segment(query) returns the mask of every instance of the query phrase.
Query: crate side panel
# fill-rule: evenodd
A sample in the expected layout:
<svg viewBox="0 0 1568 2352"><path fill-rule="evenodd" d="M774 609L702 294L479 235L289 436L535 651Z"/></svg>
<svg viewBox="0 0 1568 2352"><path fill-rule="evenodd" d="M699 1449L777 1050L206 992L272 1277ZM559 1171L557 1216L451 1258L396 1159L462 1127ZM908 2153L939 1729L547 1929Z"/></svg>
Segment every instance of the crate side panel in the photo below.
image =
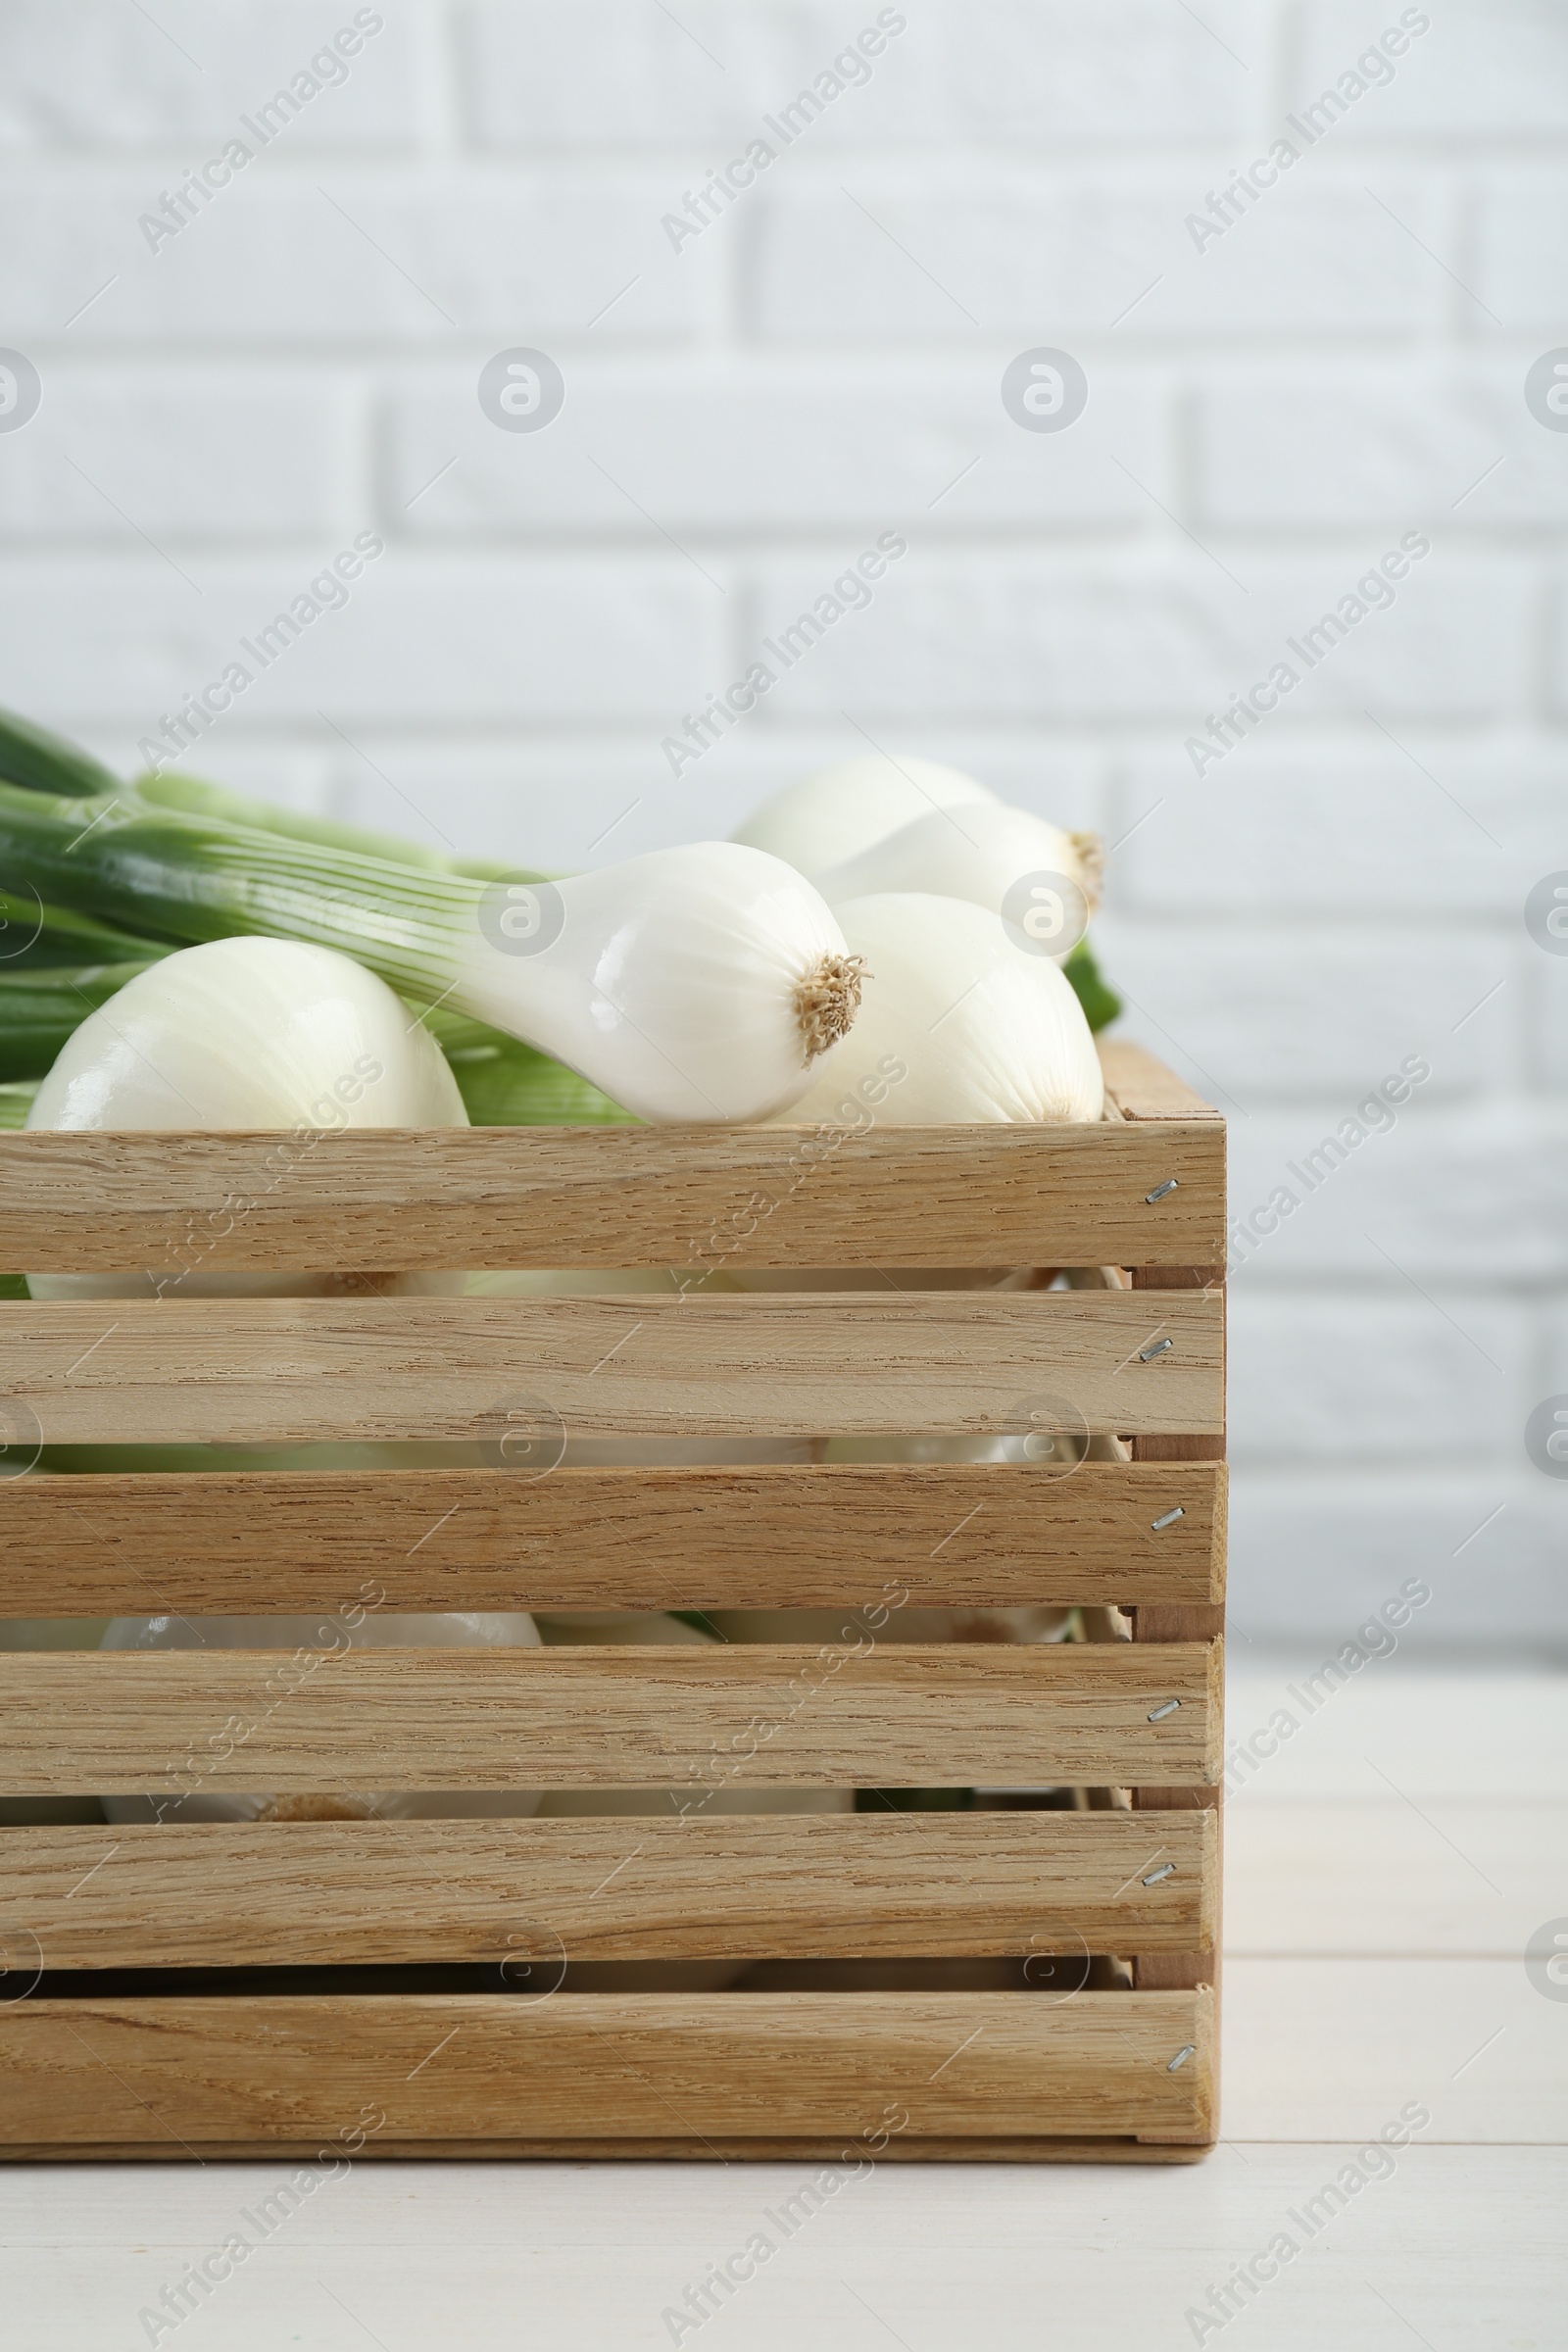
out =
<svg viewBox="0 0 1568 2352"><path fill-rule="evenodd" d="M1215 1645L882 1645L868 1636L853 1649L765 1644L684 1648L565 1648L462 1652L411 1649L0 1653L0 1791L12 1794L154 1792L173 1800L201 1789L309 1793L371 1790L670 1786L702 1793L731 1786L1150 1785L1210 1781L1217 1771Z"/></svg>
<svg viewBox="0 0 1568 2352"><path fill-rule="evenodd" d="M581 2138L699 2134L921 2133L1207 2135L1211 2027L1206 1993L1086 1993L1062 2004L1036 1993L947 1995L775 1995L336 1996L25 2000L0 2013L0 2142L188 2144L363 2133L414 2140L557 2133Z"/></svg>
<svg viewBox="0 0 1568 2352"><path fill-rule="evenodd" d="M7 1605L16 1615L103 1616L159 1608L193 1614L339 1609L368 1582L395 1611L445 1610L870 1607L902 1592L912 1605L986 1607L1061 1603L1213 1602L1223 1595L1223 1466L1084 1463L1062 1478L1015 1465L936 1464L560 1469L541 1479L491 1469L55 1476L11 1480L3 1496Z"/></svg>
<svg viewBox="0 0 1568 2352"><path fill-rule="evenodd" d="M581 1961L697 1957L913 1957L1092 1950L1125 1955L1211 1946L1215 1904L1212 1815L1199 1813L1150 1826L1131 1813L1037 1813L722 1818L288 1823L29 1828L0 1838L0 1919L26 1925L49 1968L276 1966L502 1960L525 1947Z"/></svg>
<svg viewBox="0 0 1568 2352"><path fill-rule="evenodd" d="M801 1128L359 1130L310 1135L0 1134L0 1216L10 1266L39 1271L276 1271L294 1268L670 1267L697 1278L727 1266L977 1266L1075 1262L1158 1262L1223 1255L1223 1129L1199 1117L1145 1126L1115 1121L1081 1127Z"/></svg>
<svg viewBox="0 0 1568 2352"><path fill-rule="evenodd" d="M664 1297L66 1301L0 1304L0 1398L53 1444L445 1440L498 1443L523 1419L534 1445L558 1430L560 1437L942 1433L987 1436L1028 1428L1037 1407L1093 1432L1217 1431L1223 1427L1223 1303L1216 1296L1121 1293L926 1293L868 1296Z"/></svg>

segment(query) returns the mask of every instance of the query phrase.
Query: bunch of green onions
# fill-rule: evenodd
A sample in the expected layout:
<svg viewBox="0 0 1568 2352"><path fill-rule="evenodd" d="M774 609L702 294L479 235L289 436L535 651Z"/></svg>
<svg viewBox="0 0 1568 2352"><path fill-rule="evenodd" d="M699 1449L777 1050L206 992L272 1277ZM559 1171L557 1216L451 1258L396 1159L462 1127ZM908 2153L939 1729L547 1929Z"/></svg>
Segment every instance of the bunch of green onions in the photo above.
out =
<svg viewBox="0 0 1568 2352"><path fill-rule="evenodd" d="M78 749L9 713L0 712L0 1131L22 1128L36 1086L80 1023L140 972L178 947L237 931L267 931L268 847L273 847L271 886L293 898L288 936L311 935L310 904L321 905L320 943L343 949L398 980L356 930L353 893L366 859L406 872L413 906L420 904L419 878L515 879L515 868L442 858L397 838L287 811L186 777L147 776L126 787ZM590 1082L526 1044L424 998L417 958L410 956L402 970L407 1000L446 1053L473 1125L622 1124L630 1117Z"/></svg>
<svg viewBox="0 0 1568 2352"><path fill-rule="evenodd" d="M18 717L0 711L0 1128L25 1120L28 1082L42 1079L78 1024L141 971L175 948L249 932L337 949L366 965L394 987L438 1039L474 1125L615 1123L633 1115L560 1060L450 1005L451 943L470 922L479 884L546 881L513 867L446 857L366 829L280 809L193 778L150 774L123 785L88 754ZM1120 1003L1102 980L1087 944L1081 941L1063 966L1095 1030L1115 1016Z"/></svg>

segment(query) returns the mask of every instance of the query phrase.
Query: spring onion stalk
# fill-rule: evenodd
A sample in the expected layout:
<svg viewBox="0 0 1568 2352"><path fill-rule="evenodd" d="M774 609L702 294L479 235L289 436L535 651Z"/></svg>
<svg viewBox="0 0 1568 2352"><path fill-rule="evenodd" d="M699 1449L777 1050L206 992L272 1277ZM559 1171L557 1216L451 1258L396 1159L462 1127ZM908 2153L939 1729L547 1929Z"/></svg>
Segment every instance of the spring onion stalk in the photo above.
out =
<svg viewBox="0 0 1568 2352"><path fill-rule="evenodd" d="M70 1038L89 1015L152 964L143 961L75 967L34 966L14 973L0 966L0 1080L37 1080L47 1073Z"/></svg>
<svg viewBox="0 0 1568 2352"><path fill-rule="evenodd" d="M807 1090L813 1060L848 1031L859 999L859 968L820 895L782 861L741 845L709 842L651 854L553 884L487 883L339 851L116 796L71 803L0 784L0 868L48 899L194 942L253 932L332 948L357 958L417 1004L443 1002L564 1061L639 1117L699 1122L757 1119L783 1108Z"/></svg>
<svg viewBox="0 0 1568 2352"><path fill-rule="evenodd" d="M209 814L330 847L357 850L396 861L491 879L509 877L513 869L486 861L448 858L398 837L284 809L184 774L147 772L128 789L149 804ZM17 714L0 710L0 781L72 799L115 794L120 784L110 769L74 744Z"/></svg>
<svg viewBox="0 0 1568 2352"><path fill-rule="evenodd" d="M449 1059L472 1127L496 1127L550 1125L575 1126L628 1123L633 1117L574 1071L530 1048L509 1041L505 1046L451 1053Z"/></svg>
<svg viewBox="0 0 1568 2352"><path fill-rule="evenodd" d="M734 840L770 852L808 874L856 856L899 829L935 809L995 801L986 787L959 770L919 758L874 754L840 762L774 794L734 833Z"/></svg>
<svg viewBox="0 0 1568 2352"><path fill-rule="evenodd" d="M439 1002L422 1008L411 1003L410 1011L417 1014L450 1059L497 1049L515 1050L525 1054L534 1051L488 1024L453 1010L450 1002Z"/></svg>
<svg viewBox="0 0 1568 2352"><path fill-rule="evenodd" d="M117 781L109 769L78 747L16 713L0 710L0 780L37 792L74 798L114 791Z"/></svg>
<svg viewBox="0 0 1568 2352"><path fill-rule="evenodd" d="M168 952L171 943L151 940L99 921L73 908L47 905L35 893L0 891L0 973L45 965L146 961Z"/></svg>
<svg viewBox="0 0 1568 2352"><path fill-rule="evenodd" d="M170 956L140 973L75 1030L38 1090L27 1115L28 1130L291 1131L279 1140L299 1154L310 1149L316 1133L333 1128L463 1126L467 1123L458 1086L438 1047L386 985L350 958L297 943L244 938L214 942ZM235 1273L212 1269L205 1226L193 1217L188 1235L171 1244L166 1264L137 1273L29 1276L33 1297L297 1296L374 1288L460 1290L462 1277ZM287 1152L273 1180L286 1182Z"/></svg>
<svg viewBox="0 0 1568 2352"><path fill-rule="evenodd" d="M1018 944L998 917L964 900L917 894L887 894L851 902L837 909L851 947L867 967L863 1004L853 1032L824 1057L818 1077L784 1117L793 1122L931 1124L1002 1121L1077 1122L1099 1120L1103 1108L1103 1077L1088 1022L1070 983L1054 959Z"/></svg>
<svg viewBox="0 0 1568 2352"><path fill-rule="evenodd" d="M219 819L337 850L347 850L420 868L486 879L547 879L544 875L489 861L465 859L438 853L394 835L282 808L181 773L171 772L139 776L129 790L148 805Z"/></svg>

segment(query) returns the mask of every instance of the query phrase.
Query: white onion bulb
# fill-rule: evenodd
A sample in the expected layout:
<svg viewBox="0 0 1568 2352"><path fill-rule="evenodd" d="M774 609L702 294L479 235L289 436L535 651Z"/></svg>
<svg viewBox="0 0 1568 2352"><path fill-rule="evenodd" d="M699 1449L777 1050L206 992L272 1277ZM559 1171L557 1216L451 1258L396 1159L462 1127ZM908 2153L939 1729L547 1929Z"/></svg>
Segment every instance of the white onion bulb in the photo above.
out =
<svg viewBox="0 0 1568 2352"><path fill-rule="evenodd" d="M1080 1001L1055 961L1016 945L1000 918L963 900L916 894L887 894L849 902L837 910L851 949L865 959L864 998L853 1032L823 1057L817 1080L783 1117L792 1123L1091 1122L1103 1114L1103 1083L1099 1057Z"/></svg>
<svg viewBox="0 0 1568 2352"><path fill-rule="evenodd" d="M27 1130L256 1131L374 1127L455 1127L468 1124L458 1085L438 1046L386 984L350 958L323 948L262 937L233 937L173 953L132 980L68 1039L27 1114ZM167 1296L299 1296L366 1288L364 1276L218 1272L202 1267L199 1242L166 1268L121 1274L28 1276L33 1298ZM461 1278L402 1276L377 1289L460 1289Z"/></svg>
<svg viewBox="0 0 1568 2352"><path fill-rule="evenodd" d="M833 866L813 871L810 878L832 906L873 894L919 892L964 899L1016 922L1061 959L1078 944L1099 897L1100 846L1094 835L1067 832L1026 810L999 805L979 804L931 811Z"/></svg>
<svg viewBox="0 0 1568 2352"><path fill-rule="evenodd" d="M495 884L460 968L461 1001L468 1011L528 1039L584 1075L625 1108L650 1121L742 1122L784 1108L806 1089L814 1058L850 1027L858 1000L858 974L831 910L802 873L756 849L723 841L661 851L550 884Z"/></svg>
<svg viewBox="0 0 1568 2352"><path fill-rule="evenodd" d="M466 1125L461 1095L440 1050L388 986L351 958L323 948L262 937L234 937L181 950L138 975L75 1030L43 1082L27 1118L28 1129L220 1130L352 1126Z"/></svg>
<svg viewBox="0 0 1568 2352"><path fill-rule="evenodd" d="M969 804L991 804L995 798L985 787L958 769L919 758L873 754L839 762L774 794L736 831L735 840L768 852L808 874L838 864L933 810Z"/></svg>

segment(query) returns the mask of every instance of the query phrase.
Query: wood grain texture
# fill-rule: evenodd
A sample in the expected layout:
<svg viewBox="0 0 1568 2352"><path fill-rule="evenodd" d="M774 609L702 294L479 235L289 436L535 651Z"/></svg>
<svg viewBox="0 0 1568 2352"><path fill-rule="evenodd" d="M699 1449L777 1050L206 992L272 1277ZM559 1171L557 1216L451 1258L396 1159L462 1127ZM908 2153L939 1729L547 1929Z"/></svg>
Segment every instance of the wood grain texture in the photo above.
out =
<svg viewBox="0 0 1568 2352"><path fill-rule="evenodd" d="M346 1131L318 1135L0 1134L0 1223L8 1267L41 1271L330 1268L668 1267L698 1275L718 1267L992 1265L1176 1259L1223 1253L1223 1128L1200 1116L1149 1125L874 1127L865 1132L788 1127ZM1174 1177L1178 1188L1152 1203L1146 1196Z"/></svg>
<svg viewBox="0 0 1568 2352"><path fill-rule="evenodd" d="M17 1616L335 1610L373 1580L394 1610L861 1606L901 1589L914 1605L991 1606L1215 1600L1223 1593L1224 1472L1217 1464L1144 1466L1087 1462L1062 1479L1008 1465L949 1464L566 1469L535 1481L501 1470L104 1475L13 1479L0 1495L6 1608ZM1152 1523L1176 1508L1182 1518L1156 1531Z"/></svg>
<svg viewBox="0 0 1568 2352"><path fill-rule="evenodd" d="M1108 1097L1125 1120L1169 1122L1206 1121L1223 1130L1222 1114L1143 1047L1131 1040L1099 1040L1099 1051Z"/></svg>
<svg viewBox="0 0 1568 2352"><path fill-rule="evenodd" d="M1224 1631L1223 1599L1216 1603L1142 1603L1134 1612L1134 1642L1147 1644L1222 1640ZM1184 1956L1165 1954L1140 1956L1135 1965L1135 1982L1141 1989L1175 1989L1208 1982L1218 1984L1218 1956L1196 1951ZM1134 1788L1136 1809L1167 1818L1172 1812L1200 1807L1211 1810L1219 1840L1222 1788L1212 1784L1179 1789L1147 1786ZM1135 1270L1134 1292L1186 1292L1223 1298L1223 1268L1187 1267ZM1144 1435L1134 1441L1137 1458L1168 1464L1203 1453L1223 1453L1225 1442L1180 1435Z"/></svg>
<svg viewBox="0 0 1568 2352"><path fill-rule="evenodd" d="M263 1652L0 1656L0 1785L15 1792L690 1785L688 1818L22 1830L0 1838L0 1917L24 1915L52 1967L501 1958L520 1923L585 1959L986 1955L1084 1937L1138 1958L1134 1992L477 1996L26 1999L0 2011L0 2140L13 2156L303 2153L373 2112L368 2155L825 2156L897 2111L884 2159L1189 2161L1213 2138L1219 1659L1223 1575L1223 1299L1187 1271L1224 1255L1224 1122L1147 1054L1104 1046L1109 1115L1098 1128L530 1131L314 1137L0 1137L0 1225L9 1261L45 1271L532 1266L672 1269L669 1298L0 1305L0 1396L55 1444L442 1439L496 1446L525 1414L526 1469L17 1483L4 1500L10 1607L43 1613L333 1607L373 1577L397 1608L817 1605L873 1600L896 1579L915 1603L1133 1602L1141 1641L1077 1647L354 1652L314 1662ZM1023 1467L566 1473L531 1480L551 1437L1005 1431L1049 1396L1140 1454L1049 1483ZM1066 1781L1138 1789L1135 1813L719 1818L700 1799L730 1779L777 1785ZM1136 1265L1134 1292L709 1298L700 1278L719 1268Z"/></svg>
<svg viewBox="0 0 1568 2352"><path fill-rule="evenodd" d="M1135 1815L1041 1812L969 1815L369 1822L22 1828L0 1837L0 1921L26 1923L50 1969L499 1961L514 1955L593 1960L706 1957L856 1957L1180 1951L1212 1945L1216 1905L1213 1815L1193 1813L1150 1828Z"/></svg>
<svg viewBox="0 0 1568 2352"><path fill-rule="evenodd" d="M1027 1427L1030 1404L1047 1397L1091 1431L1219 1430L1223 1425L1222 1304L1205 1297L1163 1298L1156 1309L1137 1293L920 1293L902 1296L461 1298L0 1302L0 1399L33 1416L47 1444L435 1439L500 1442L519 1411L531 1436L787 1435L942 1432L982 1436ZM1138 1351L1163 1339L1172 1345L1146 1363Z"/></svg>
<svg viewBox="0 0 1568 2352"><path fill-rule="evenodd" d="M571 2138L389 2139L383 2132L358 2152L355 2163L442 2162L511 2164L519 2162L773 2163L844 2163L844 2134L823 2138L777 2135L575 2139ZM1112 2134L1097 2138L924 2134L905 2131L876 2154L876 2164L1128 2164L1184 2165L1203 2162L1215 2143L1210 2135L1189 2143L1147 2141ZM169 2163L171 2142L101 2142L73 2143L0 2142L0 2162L30 2165ZM300 2141L247 2139L203 2141L204 2162L320 2161L320 2138Z"/></svg>
<svg viewBox="0 0 1568 2352"><path fill-rule="evenodd" d="M225 1789L284 1792L653 1785L707 1788L732 1785L931 1786L1174 1783L1212 1780L1219 1772L1217 1648L1200 1643L1163 1645L1153 1658L1134 1645L882 1645L868 1637L857 1649L776 1645L620 1649L247 1651L0 1653L0 1787L15 1795ZM1175 1698L1177 1710L1151 1723L1149 1713Z"/></svg>
<svg viewBox="0 0 1568 2352"><path fill-rule="evenodd" d="M1132 2133L1200 2141L1210 2134L1211 2002L1205 1993L1084 1993L1064 2003L1027 1992L956 1995L560 1995L538 2000L481 1995L32 1999L0 2011L0 2141L160 2145L166 2154L206 2141L333 2139L349 2126L409 2140L526 2135L595 2138L856 2134L882 2130L979 2136Z"/></svg>

